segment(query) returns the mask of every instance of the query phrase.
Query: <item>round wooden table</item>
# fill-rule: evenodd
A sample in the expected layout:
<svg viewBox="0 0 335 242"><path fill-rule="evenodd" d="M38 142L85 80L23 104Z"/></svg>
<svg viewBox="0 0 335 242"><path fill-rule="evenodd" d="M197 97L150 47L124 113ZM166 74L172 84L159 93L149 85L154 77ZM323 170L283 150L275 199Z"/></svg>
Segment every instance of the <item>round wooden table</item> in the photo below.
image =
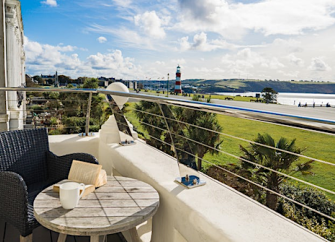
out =
<svg viewBox="0 0 335 242"><path fill-rule="evenodd" d="M104 240L106 235L129 230L133 242L139 242L140 240L136 230L136 226L146 221L154 215L158 208L159 204L159 195L155 189L146 183L130 178L116 176L108 178L107 184L97 189L92 193L81 199L77 207L71 210L63 209L60 203L59 194L53 191L53 186L48 187L37 196L34 202L34 214L38 222L43 226L51 230L59 233L58 242L65 242L67 235L90 236L90 242L96 242Z"/></svg>

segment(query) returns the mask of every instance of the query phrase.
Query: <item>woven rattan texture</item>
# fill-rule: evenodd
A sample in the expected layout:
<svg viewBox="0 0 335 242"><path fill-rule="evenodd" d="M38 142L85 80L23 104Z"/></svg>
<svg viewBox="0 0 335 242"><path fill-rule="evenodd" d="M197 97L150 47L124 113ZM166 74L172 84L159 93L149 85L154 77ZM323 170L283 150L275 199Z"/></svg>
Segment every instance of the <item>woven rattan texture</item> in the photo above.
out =
<svg viewBox="0 0 335 242"><path fill-rule="evenodd" d="M22 236L26 236L32 233L33 229L39 226L34 216L32 204L36 196L45 188L63 179L67 178L73 159L94 163L98 163L95 157L89 154L83 153L77 153L61 156L57 156L49 151L48 135L46 129L33 129L29 130L10 131L0 133L0 218L17 228Z"/></svg>
<svg viewBox="0 0 335 242"><path fill-rule="evenodd" d="M21 175L26 183L27 185L47 180L47 173L46 154L49 149L48 138L46 129L28 129L26 130L21 130L4 132L0 133L0 170L12 171Z"/></svg>

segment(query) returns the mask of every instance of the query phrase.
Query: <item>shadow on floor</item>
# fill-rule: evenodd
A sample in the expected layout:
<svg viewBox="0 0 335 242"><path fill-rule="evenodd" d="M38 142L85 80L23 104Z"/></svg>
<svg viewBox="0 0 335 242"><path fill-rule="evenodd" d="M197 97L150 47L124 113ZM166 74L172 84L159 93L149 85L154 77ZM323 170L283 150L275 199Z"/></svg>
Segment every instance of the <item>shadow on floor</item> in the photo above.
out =
<svg viewBox="0 0 335 242"><path fill-rule="evenodd" d="M33 231L33 242L51 242L51 235L52 237L52 242L56 242L58 237L58 233L53 232L52 231L50 236L50 230L47 229L41 226L40 226ZM3 236L5 235L5 239L4 242L19 242L19 233L17 229L7 223L6 229L6 233L4 233L4 230L5 224L1 219L0 224L0 242L4 241L3 240ZM108 235L107 240L107 242L126 242L126 241L121 233L116 234ZM66 240L66 242L89 242L89 237L85 236L68 236Z"/></svg>

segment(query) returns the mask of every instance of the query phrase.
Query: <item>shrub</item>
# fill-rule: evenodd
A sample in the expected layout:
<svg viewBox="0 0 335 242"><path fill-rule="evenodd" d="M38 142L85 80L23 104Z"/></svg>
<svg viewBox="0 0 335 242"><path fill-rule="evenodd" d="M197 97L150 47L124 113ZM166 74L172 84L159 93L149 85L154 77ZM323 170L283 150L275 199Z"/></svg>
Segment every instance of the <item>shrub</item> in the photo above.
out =
<svg viewBox="0 0 335 242"><path fill-rule="evenodd" d="M295 184L289 183L284 183L281 187L281 193L286 196L292 199L327 215L332 216L332 214L335 210L335 203L331 199L327 197L325 193L314 188L306 187ZM288 204L291 206L295 207L296 210L303 213L303 215L309 218L315 217L320 223L324 218L320 215L316 214L310 210L304 208L289 201L280 198L279 204L278 211L284 215L284 204ZM326 219L327 223L329 221Z"/></svg>

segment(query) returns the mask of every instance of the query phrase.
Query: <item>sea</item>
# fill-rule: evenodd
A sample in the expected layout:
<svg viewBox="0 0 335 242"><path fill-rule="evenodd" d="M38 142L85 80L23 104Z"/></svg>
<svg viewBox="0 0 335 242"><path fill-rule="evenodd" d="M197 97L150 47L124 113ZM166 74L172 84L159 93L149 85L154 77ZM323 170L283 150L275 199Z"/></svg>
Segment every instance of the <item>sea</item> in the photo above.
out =
<svg viewBox="0 0 335 242"><path fill-rule="evenodd" d="M277 103L283 104L286 105L291 105L298 106L299 104L304 105L312 106L314 102L316 107L317 106L325 106L328 104L327 103L333 107L335 106L335 94L326 94L304 93L286 93L282 92L277 94ZM260 94L260 92L252 92L238 93L224 92L220 92L216 94L222 95L237 96L237 95L244 96L251 96L255 98L256 94Z"/></svg>

